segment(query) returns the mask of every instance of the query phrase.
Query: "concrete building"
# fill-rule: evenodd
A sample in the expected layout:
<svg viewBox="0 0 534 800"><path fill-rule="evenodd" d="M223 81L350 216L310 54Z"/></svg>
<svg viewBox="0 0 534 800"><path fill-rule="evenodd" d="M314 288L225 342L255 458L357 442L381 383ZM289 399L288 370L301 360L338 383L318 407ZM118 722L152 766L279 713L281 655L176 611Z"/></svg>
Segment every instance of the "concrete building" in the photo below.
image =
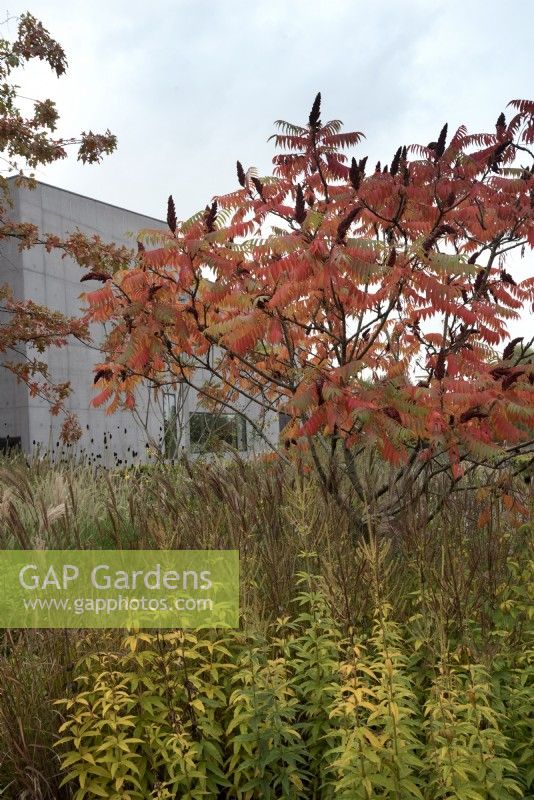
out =
<svg viewBox="0 0 534 800"><path fill-rule="evenodd" d="M73 390L66 407L75 413L82 429L82 438L68 452L106 466L144 462L155 449L171 458L185 451L194 455L215 449L223 442L232 444L245 454L265 449L265 444L238 414L209 415L199 406L195 390L184 386L155 396L145 388L138 393L138 412L119 411L111 416L89 404L93 395L93 366L101 360L98 349L71 340L66 347L50 349L47 354L50 373L56 382L69 381ZM34 189L16 187L12 182L12 220L32 222L42 231L63 237L77 229L87 234L98 234L103 241L134 246L137 232L144 228L165 228L162 221L42 183ZM10 284L17 299L31 300L67 315L78 316L81 306L80 293L101 286L91 282L80 284L81 268L72 260L38 246L19 253L16 242L4 240L0 245L0 285ZM15 442L27 453L46 452L56 457L65 451L59 439L62 418L51 416L47 402L39 397L30 397L27 387L5 369L0 369L0 451ZM274 444L278 439L278 419L273 417L262 424L264 432ZM102 339L104 326L93 326L91 333L96 346ZM0 360L18 360L15 354L0 354ZM246 413L259 420L259 408Z"/></svg>

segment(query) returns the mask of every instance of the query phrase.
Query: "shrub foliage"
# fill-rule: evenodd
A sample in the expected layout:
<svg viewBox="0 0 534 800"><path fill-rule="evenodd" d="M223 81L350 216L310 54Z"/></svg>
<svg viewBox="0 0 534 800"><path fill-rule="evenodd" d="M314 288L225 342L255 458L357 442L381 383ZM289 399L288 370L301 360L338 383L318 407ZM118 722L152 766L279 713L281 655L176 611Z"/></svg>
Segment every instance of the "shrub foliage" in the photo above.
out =
<svg viewBox="0 0 534 800"><path fill-rule="evenodd" d="M12 464L0 478L3 546L77 547L79 535L91 547L239 547L242 571L241 628L234 631L95 631L5 632L0 657L0 783L7 796L50 800L179 798L402 798L487 800L534 796L533 708L534 650L533 614L534 568L532 525L513 526L514 513L494 498L491 519L481 528L473 499L464 493L428 526L425 504L401 520L394 536L355 537L346 517L322 491L314 476L274 464L201 465L104 474L80 467Z"/></svg>

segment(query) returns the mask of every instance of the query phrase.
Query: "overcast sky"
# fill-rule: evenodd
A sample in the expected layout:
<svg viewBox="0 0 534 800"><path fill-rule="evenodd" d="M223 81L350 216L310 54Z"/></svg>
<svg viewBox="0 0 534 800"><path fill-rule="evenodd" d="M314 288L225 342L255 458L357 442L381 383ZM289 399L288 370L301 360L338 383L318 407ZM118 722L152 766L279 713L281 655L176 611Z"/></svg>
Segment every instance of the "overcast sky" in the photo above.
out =
<svg viewBox="0 0 534 800"><path fill-rule="evenodd" d="M323 119L340 118L348 130L362 130L367 136L355 154L390 160L399 144L433 141L446 120L450 129L464 122L470 130L493 130L496 117L510 99L534 96L533 24L534 2L520 0L509 5L491 0L223 0L90 0L35 0L29 9L65 48L69 64L68 75L58 79L40 64L20 74L21 92L35 98L47 96L57 100L62 119L61 134L109 128L119 137L118 151L98 166L82 166L72 159L39 171L37 178L58 186L157 217L165 216L167 195L174 194L178 216L184 219L208 203L213 195L236 189L235 159L268 175L271 171L273 121L278 118L305 123L316 91L323 92ZM9 5L6 15L15 16L29 8L17 2ZM17 31L14 18L2 27L12 35Z"/></svg>

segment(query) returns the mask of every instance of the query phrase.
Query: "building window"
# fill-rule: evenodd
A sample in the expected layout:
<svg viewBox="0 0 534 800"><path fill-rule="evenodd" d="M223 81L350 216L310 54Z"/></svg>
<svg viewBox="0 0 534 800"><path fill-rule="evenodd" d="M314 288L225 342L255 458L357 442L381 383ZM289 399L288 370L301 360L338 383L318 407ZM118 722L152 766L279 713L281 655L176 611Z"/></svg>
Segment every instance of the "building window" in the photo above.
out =
<svg viewBox="0 0 534 800"><path fill-rule="evenodd" d="M21 437L14 437L9 436L5 437L0 437L0 454L6 455L13 451L20 451L22 448L21 441Z"/></svg>
<svg viewBox="0 0 534 800"><path fill-rule="evenodd" d="M163 450L166 458L174 458L177 456L178 444L178 418L177 397L175 392L163 392Z"/></svg>
<svg viewBox="0 0 534 800"><path fill-rule="evenodd" d="M211 452L219 450L228 445L240 451L247 450L246 423L244 418L236 414L225 413L193 412L189 415L190 450L195 453Z"/></svg>
<svg viewBox="0 0 534 800"><path fill-rule="evenodd" d="M286 427L292 420L292 416L287 414L283 412L279 412L278 416L279 428L279 434L281 434Z"/></svg>

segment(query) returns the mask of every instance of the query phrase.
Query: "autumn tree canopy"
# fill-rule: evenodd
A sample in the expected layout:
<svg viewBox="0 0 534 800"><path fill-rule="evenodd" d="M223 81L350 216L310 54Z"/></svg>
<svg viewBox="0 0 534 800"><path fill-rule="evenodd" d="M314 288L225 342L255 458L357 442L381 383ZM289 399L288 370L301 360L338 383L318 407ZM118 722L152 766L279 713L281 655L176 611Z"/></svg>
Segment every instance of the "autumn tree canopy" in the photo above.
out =
<svg viewBox="0 0 534 800"><path fill-rule="evenodd" d="M0 148L3 164L0 174L0 241L15 240L21 249L37 246L57 251L59 258L68 254L85 266L105 263L108 269L114 269L128 257L127 249L104 244L96 237L91 238L76 232L64 240L37 229L35 225L10 219L9 177L26 186L34 186L34 169L67 158L69 148L76 147L78 160L90 164L100 162L104 154L112 153L116 146L116 137L108 130L101 135L89 130L76 137L67 138L56 135L60 115L52 99L27 100L15 82L14 73L33 59L43 60L59 78L65 73L67 66L66 56L60 44L52 38L41 22L28 13L19 18L17 36L13 42L0 38ZM49 401L52 414L64 410L64 402L70 391L68 383L55 384L49 373L46 360L46 349L51 346L62 346L70 335L88 341L87 324L81 319L70 318L30 301L21 302L14 298L11 286L0 286L0 354L7 354L0 367L7 368L27 384L32 395L39 395ZM76 419L66 414L62 437L67 441L75 439L79 433Z"/></svg>
<svg viewBox="0 0 534 800"><path fill-rule="evenodd" d="M274 174L264 178L237 162L237 190L217 197L204 210L185 222L178 222L171 197L168 204L168 233L146 232L135 263L100 275L103 287L87 295L90 319L113 323L98 372L95 405L133 406L135 385L146 379L156 387L178 381L194 384L195 368L207 368L212 380L201 389L208 402L220 408L235 408L239 398L254 398L266 412L283 411L293 418L285 431L286 448L307 447L328 483L322 452L343 452L347 471L358 490L356 456L372 448L402 476L452 469L452 481L460 479L466 464L503 459L526 448L534 433L534 368L526 340L510 340L509 325L533 307L534 285L531 250L534 245L534 102L513 100L489 132L469 133L465 125L449 132L447 125L437 125L435 141L425 144L401 143L388 160L371 168L363 151L363 133L344 132L340 120L322 121L319 93L305 125L276 122ZM526 257L509 267L511 253ZM346 151L357 146L359 153L351 159Z"/></svg>

